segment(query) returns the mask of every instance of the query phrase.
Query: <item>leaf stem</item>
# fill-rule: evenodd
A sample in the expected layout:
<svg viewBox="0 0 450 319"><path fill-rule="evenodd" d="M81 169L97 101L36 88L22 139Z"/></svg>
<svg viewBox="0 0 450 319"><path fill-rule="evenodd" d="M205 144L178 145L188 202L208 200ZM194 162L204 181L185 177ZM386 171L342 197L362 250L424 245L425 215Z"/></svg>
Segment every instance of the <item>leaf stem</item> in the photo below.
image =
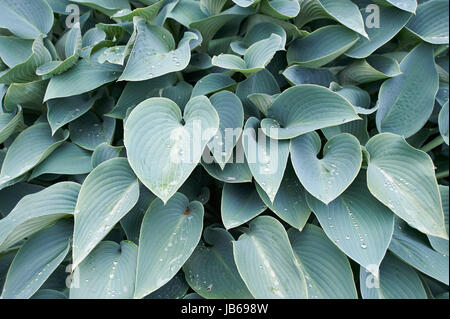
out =
<svg viewBox="0 0 450 319"><path fill-rule="evenodd" d="M443 171L436 174L436 179L440 179L447 178L449 175L449 170L445 170L447 171Z"/></svg>
<svg viewBox="0 0 450 319"><path fill-rule="evenodd" d="M443 145L444 140L442 136L438 136L430 142L421 148L422 151L427 152L428 152L441 145L442 143Z"/></svg>

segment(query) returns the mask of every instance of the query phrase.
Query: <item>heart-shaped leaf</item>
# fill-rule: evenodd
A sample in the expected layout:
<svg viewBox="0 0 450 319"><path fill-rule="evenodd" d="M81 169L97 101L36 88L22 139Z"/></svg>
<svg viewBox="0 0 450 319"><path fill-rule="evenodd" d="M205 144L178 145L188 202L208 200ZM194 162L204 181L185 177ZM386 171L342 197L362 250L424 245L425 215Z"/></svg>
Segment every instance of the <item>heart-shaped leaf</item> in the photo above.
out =
<svg viewBox="0 0 450 319"><path fill-rule="evenodd" d="M199 162L206 144L217 132L219 125L219 118L217 112L206 97L200 95L190 100L185 108L183 119L180 108L172 101L164 98L151 98L138 105L130 114L125 124L124 143L126 147L130 164L142 183L146 185L151 191L165 202L174 194L188 177ZM140 142L145 141L145 148ZM184 118L185 125L181 124ZM154 153L160 156L154 157Z"/></svg>
<svg viewBox="0 0 450 319"><path fill-rule="evenodd" d="M300 181L309 193L326 204L330 203L346 190L356 177L361 167L362 159L361 147L357 139L353 136L349 134L343 134L335 136L326 143L323 149L323 155L320 159L317 157L321 150L321 143L319 135L314 131L291 140L290 148L291 152L291 160L296 173Z"/></svg>

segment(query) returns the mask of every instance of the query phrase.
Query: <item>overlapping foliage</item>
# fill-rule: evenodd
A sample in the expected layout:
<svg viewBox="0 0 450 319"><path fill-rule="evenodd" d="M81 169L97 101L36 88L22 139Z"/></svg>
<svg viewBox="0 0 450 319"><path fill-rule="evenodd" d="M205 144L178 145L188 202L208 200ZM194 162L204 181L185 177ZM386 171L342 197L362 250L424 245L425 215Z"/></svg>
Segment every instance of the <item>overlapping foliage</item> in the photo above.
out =
<svg viewBox="0 0 450 319"><path fill-rule="evenodd" d="M449 272L448 171L449 115L448 0L0 0L0 298L448 298ZM200 126L201 142L189 145L184 137L197 134ZM239 132L231 141L225 138L229 129ZM191 161L173 161L187 154ZM245 134L249 129L263 134Z"/></svg>

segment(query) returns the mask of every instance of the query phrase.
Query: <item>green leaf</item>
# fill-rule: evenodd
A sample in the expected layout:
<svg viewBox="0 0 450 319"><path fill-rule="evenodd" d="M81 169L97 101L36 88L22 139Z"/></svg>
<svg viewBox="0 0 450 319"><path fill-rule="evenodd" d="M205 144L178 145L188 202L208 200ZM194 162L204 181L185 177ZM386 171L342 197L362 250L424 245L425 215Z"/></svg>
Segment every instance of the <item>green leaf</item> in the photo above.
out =
<svg viewBox="0 0 450 319"><path fill-rule="evenodd" d="M335 25L331 25L320 28L303 38L295 40L289 47L287 54L287 60L289 65L296 64L307 67L316 68L323 66L334 60L344 53L358 41L359 36L355 33L342 26Z"/></svg>
<svg viewBox="0 0 450 319"><path fill-rule="evenodd" d="M292 86L304 84L313 84L320 85L325 87L329 87L330 83L337 80L335 76L331 71L325 68L309 68L297 65L292 65L282 72L283 75Z"/></svg>
<svg viewBox="0 0 450 319"><path fill-rule="evenodd" d="M318 19L332 19L367 38L368 36L364 27L364 21L359 10L358 6L349 0L341 0L337 2L332 0L299 0L301 9L300 13L295 20L297 25L300 27L311 21Z"/></svg>
<svg viewBox="0 0 450 319"><path fill-rule="evenodd" d="M18 63L14 65L9 64L11 68L5 72L0 74L0 83L8 84L17 83L25 83L35 81L40 79L40 77L36 75L36 69L41 65L51 60L51 56L48 50L45 48L42 37L39 37L34 40L32 45L31 50L26 50L27 54L27 57ZM5 37L0 37L0 46L7 45L9 41L3 44ZM4 48L0 48L0 54L3 56L1 52ZM10 49L14 50L14 47L10 48Z"/></svg>
<svg viewBox="0 0 450 319"><path fill-rule="evenodd" d="M280 186L286 167L289 154L289 143L286 141L281 141L270 138L263 134L263 130L259 127L260 121L253 117L246 122L242 141L247 162L255 180L268 196L271 202L273 202Z"/></svg>
<svg viewBox="0 0 450 319"><path fill-rule="evenodd" d="M315 85L299 85L288 89L279 95L268 111L267 118L262 120L261 125L263 132L270 137L278 139L290 139L309 132L319 129L349 122L360 119L357 115L352 105L344 98L326 88Z"/></svg>
<svg viewBox="0 0 450 319"><path fill-rule="evenodd" d="M287 19L294 18L300 13L300 8L299 1L295 0L262 0L261 7L261 12L279 19Z"/></svg>
<svg viewBox="0 0 450 319"><path fill-rule="evenodd" d="M447 145L449 145L449 102L447 99L447 101L443 106L439 114L439 119L438 117L439 123L439 129L440 133L444 140Z"/></svg>
<svg viewBox="0 0 450 319"><path fill-rule="evenodd" d="M104 241L99 244L79 266L75 269L70 290L70 299L131 299L134 293L138 247L131 242L123 241L119 244L111 241Z"/></svg>
<svg viewBox="0 0 450 319"><path fill-rule="evenodd" d="M238 140L241 135L244 122L244 112L242 104L239 98L233 93L226 91L222 91L211 96L210 101L219 116L219 129L214 137L209 141L208 146L212 153L216 161L222 169L223 169L232 156L233 150L238 141Z"/></svg>
<svg viewBox="0 0 450 319"><path fill-rule="evenodd" d="M92 170L91 159L91 154L88 152L71 143L67 142L56 150L40 164L34 168L29 178L31 180L45 174L57 174L70 175L87 174Z"/></svg>
<svg viewBox="0 0 450 319"><path fill-rule="evenodd" d="M70 29L65 37L65 50L64 54L65 60L63 61L51 61L39 66L36 70L36 75L47 77L47 76L60 74L65 72L74 66L78 61L81 52L82 46L82 38L79 23Z"/></svg>
<svg viewBox="0 0 450 319"><path fill-rule="evenodd" d="M204 212L203 205L197 201L189 202L188 198L181 193L177 193L165 204L159 199L155 199L150 206L145 215L142 224L141 229L136 282L134 298L142 298L161 287L173 278L193 252L200 239L203 226L203 216Z"/></svg>
<svg viewBox="0 0 450 319"><path fill-rule="evenodd" d="M394 224L394 216L389 209L376 200L369 192L365 183L365 174L361 173L348 189L340 196L330 204L326 205L310 195L307 195L307 201L310 207L318 219L323 229L327 235L339 249L362 266L372 272L376 272L385 254L391 240Z"/></svg>
<svg viewBox="0 0 450 319"><path fill-rule="evenodd" d="M373 2L383 5L391 5L408 12L415 13L417 8L417 0L374 0Z"/></svg>
<svg viewBox="0 0 450 319"><path fill-rule="evenodd" d="M449 284L449 256L435 251L430 247L425 236L417 231L408 226L404 221L397 220L393 237L389 249L392 252L404 261L413 267L431 277L447 285Z"/></svg>
<svg viewBox="0 0 450 319"><path fill-rule="evenodd" d="M20 249L14 259L8 272L1 298L6 299L28 299L41 287L48 278L64 259L68 253L70 248L70 239L72 235L73 227L72 221L68 220L62 220L54 225L45 229L30 237Z"/></svg>
<svg viewBox="0 0 450 319"><path fill-rule="evenodd" d="M122 70L121 66L109 63L100 64L97 60L102 51L97 51L89 60L85 59L80 60L75 66L65 73L52 77L47 88L44 100L45 101L57 98L68 97L83 94L115 80L119 77Z"/></svg>
<svg viewBox="0 0 450 319"><path fill-rule="evenodd" d="M116 158L105 162L96 167L88 176L82 185L76 206L75 213L75 224L73 244L73 269L82 262L95 247L110 231L119 220L132 209L138 200L139 196L139 185L138 180L129 166L127 160L123 158Z"/></svg>
<svg viewBox="0 0 450 319"><path fill-rule="evenodd" d="M362 267L360 271L360 286L362 297L365 299L428 299L423 285L418 275L414 269L403 262L391 253L388 253L381 264L379 272L379 277L376 277Z"/></svg>
<svg viewBox="0 0 450 319"><path fill-rule="evenodd" d="M47 102L47 118L52 130L53 135L58 129L80 117L91 109L99 96L90 97L88 94L79 95L63 98L53 99Z"/></svg>
<svg viewBox="0 0 450 319"><path fill-rule="evenodd" d="M444 214L444 218L446 227L447 235L449 232L449 187L447 186L439 185L439 189L441 197ZM427 236L433 249L440 253L448 255L449 253L449 241L444 239L431 236Z"/></svg>
<svg viewBox="0 0 450 319"><path fill-rule="evenodd" d="M95 149L92 155L91 162L91 166L94 168L106 161L113 158L119 157L120 153L124 150L124 147L122 146L115 147L110 145L106 143L100 143Z"/></svg>
<svg viewBox="0 0 450 319"><path fill-rule="evenodd" d="M162 287L152 293L143 299L180 299L185 296L189 288L190 288L185 279L184 273L181 271L176 275L166 284Z"/></svg>
<svg viewBox="0 0 450 319"><path fill-rule="evenodd" d="M191 97L202 95L206 95L220 91L231 87L236 84L235 80L224 74L220 73L212 73L207 75L198 81L195 85L193 89Z"/></svg>
<svg viewBox="0 0 450 319"><path fill-rule="evenodd" d="M182 268L186 275L186 279L190 287L201 296L208 299L252 299L253 297L248 290L237 269L233 256L232 241L235 239L225 230L216 226L210 226L204 230L204 236L205 244L202 240Z"/></svg>
<svg viewBox="0 0 450 319"><path fill-rule="evenodd" d="M267 209L267 207L260 198L253 184L249 183L232 184L226 183L223 188L221 203L221 215L223 223L226 229L229 229L237 227L249 221Z"/></svg>
<svg viewBox="0 0 450 319"><path fill-rule="evenodd" d="M44 80L45 81L38 81L26 83L14 83L9 86L4 99L4 107L7 112L14 111L17 107L17 105L21 105L24 109L30 109L38 111L42 111L44 106L43 104L43 100L48 81Z"/></svg>
<svg viewBox="0 0 450 319"><path fill-rule="evenodd" d="M250 222L250 228L246 230L237 241L233 241L233 251L235 260L239 273L250 291L255 298L274 299L299 299L308 297L307 284L303 272L297 267L297 263L285 229L276 219L268 216L262 216L256 218Z"/></svg>
<svg viewBox="0 0 450 319"><path fill-rule="evenodd" d="M157 26L151 25L141 18L135 18L136 39L127 64L118 81L141 81L161 76L165 74L182 70L187 67L190 59L190 50L191 52L190 42L198 39L197 34L190 32L186 32L180 41L176 50L175 47L175 42L172 35L164 28Z"/></svg>
<svg viewBox="0 0 450 319"><path fill-rule="evenodd" d="M244 158L244 162L228 162L223 169L218 165L220 164L212 163L208 164L202 161L202 165L208 173L210 175L216 179L223 182L228 183L247 183L252 181L252 174L249 168L248 164ZM238 142L238 146L242 143Z"/></svg>
<svg viewBox="0 0 450 319"><path fill-rule="evenodd" d="M216 133L219 126L219 118L217 112L206 97L200 95L190 100L185 108L183 119L180 108L172 101L164 98L151 98L138 105L130 114L125 124L124 144L127 150L129 163L142 183L148 187L151 191L165 202L174 194L189 176L199 162L206 144ZM184 118L185 125L181 124ZM202 129L207 131L202 134ZM145 141L145 146L140 142ZM159 157L153 157L156 153Z"/></svg>
<svg viewBox="0 0 450 319"><path fill-rule="evenodd" d="M265 68L265 67L271 60L277 51L281 50L282 38L274 33L268 38L257 42L251 45L245 52L243 56L243 59L235 55L229 54L221 54L212 58L212 65L222 68L240 72L248 76L253 74Z"/></svg>
<svg viewBox="0 0 450 319"><path fill-rule="evenodd" d="M73 2L81 4L95 9L109 16L111 16L115 13L120 10L123 10L130 9L130 5L128 0L70 0Z"/></svg>
<svg viewBox="0 0 450 319"><path fill-rule="evenodd" d="M70 122L69 127L70 135L73 142L84 149L92 151L102 143L112 143L116 126L116 119L104 116L99 116L93 112L88 112L83 115L74 121Z"/></svg>
<svg viewBox="0 0 450 319"><path fill-rule="evenodd" d="M77 199L80 188L80 185L72 182L61 182L48 187L43 190L36 193L24 196L7 216L0 220L0 251L3 252L16 243L21 240L28 237L42 229L52 224L59 219L72 215L74 212Z"/></svg>
<svg viewBox="0 0 450 319"><path fill-rule="evenodd" d="M291 160L296 173L300 181L307 191L322 202L328 204L334 200L346 190L357 176L361 167L362 159L361 147L358 140L353 136L349 134L343 134L335 136L326 143L323 149L322 158L318 158L321 148L321 143L319 135L314 131L291 140L290 148L291 154Z"/></svg>
<svg viewBox="0 0 450 319"><path fill-rule="evenodd" d="M123 9L118 11L113 15L110 17L113 19L119 19L122 21L132 21L135 16L143 17L144 18L148 21L152 21L156 16L158 12L161 8L164 2L165 1L157 1L151 5L143 8L138 8L132 11L128 9Z"/></svg>
<svg viewBox="0 0 450 319"><path fill-rule="evenodd" d="M292 228L288 230L288 234L295 256L300 268L304 273L308 289L308 296L312 299L316 298L325 299L357 299L357 294L352 272L349 261L343 253L337 249L320 228L309 223L301 232Z"/></svg>
<svg viewBox="0 0 450 319"><path fill-rule="evenodd" d="M434 103L439 84L438 81L438 75L435 67L432 46L427 44L420 44L409 53L401 62L400 67L402 74L384 82L379 91L379 108L376 119L377 127L380 132L389 132L402 135L406 138L411 136L420 130L427 121L433 111ZM423 81L422 78L427 78L427 81Z"/></svg>
<svg viewBox="0 0 450 319"><path fill-rule="evenodd" d="M288 163L278 192L273 202L270 199L261 187L257 184L255 185L259 195L267 207L283 220L292 226L300 230L305 226L311 212L306 202L305 190L295 174L291 164Z"/></svg>
<svg viewBox="0 0 450 319"><path fill-rule="evenodd" d="M67 139L69 135L67 131L63 132L59 131L54 135L52 137L50 126L46 123L39 123L30 127L18 135L9 148L2 166L0 174L0 185L8 182L24 174L32 169L45 159Z"/></svg>
<svg viewBox="0 0 450 319"><path fill-rule="evenodd" d="M372 55L366 59L357 60L349 65L339 73L340 83L345 84L355 84L357 85L390 78L401 75L400 66L396 60L382 55Z"/></svg>
<svg viewBox="0 0 450 319"><path fill-rule="evenodd" d="M26 39L34 39L43 34L47 34L50 30L52 28L54 19L52 10L45 0L40 0L31 1L25 0L4 0L0 2L0 28L5 28L7 29L19 37Z"/></svg>
<svg viewBox="0 0 450 319"><path fill-rule="evenodd" d="M406 26L406 29L421 38L423 41L434 44L449 44L449 2L444 0L434 0L421 3L417 8L417 12L411 19Z"/></svg>
<svg viewBox="0 0 450 319"><path fill-rule="evenodd" d="M412 16L411 12L404 11L392 6L379 6L379 23L378 27L367 28L368 38L361 37L345 54L346 55L353 58L365 58L369 56L378 49L384 45L400 32ZM361 12L364 21L371 20L371 18L377 18L373 16L375 12L363 9Z"/></svg>
<svg viewBox="0 0 450 319"><path fill-rule="evenodd" d="M427 154L412 147L400 136L387 133L374 136L366 145L367 150L370 154L370 160L367 173L367 184L372 194L401 218L417 229L426 234L448 239L445 227L442 205L438 187L434 172L434 165L431 159Z"/></svg>
<svg viewBox="0 0 450 319"><path fill-rule="evenodd" d="M0 105L0 143L2 143L6 140L15 132L20 129L24 127L23 120L23 109L19 106L15 111L8 113L3 113Z"/></svg>

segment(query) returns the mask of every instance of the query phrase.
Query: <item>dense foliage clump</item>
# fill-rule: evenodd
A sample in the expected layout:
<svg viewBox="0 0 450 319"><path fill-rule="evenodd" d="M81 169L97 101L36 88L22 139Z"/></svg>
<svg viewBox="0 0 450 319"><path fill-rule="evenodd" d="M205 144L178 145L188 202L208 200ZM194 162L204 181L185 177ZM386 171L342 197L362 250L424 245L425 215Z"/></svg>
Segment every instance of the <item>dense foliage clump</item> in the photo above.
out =
<svg viewBox="0 0 450 319"><path fill-rule="evenodd" d="M449 113L448 0L0 0L0 298L362 298L448 298L449 270L448 173Z"/></svg>

